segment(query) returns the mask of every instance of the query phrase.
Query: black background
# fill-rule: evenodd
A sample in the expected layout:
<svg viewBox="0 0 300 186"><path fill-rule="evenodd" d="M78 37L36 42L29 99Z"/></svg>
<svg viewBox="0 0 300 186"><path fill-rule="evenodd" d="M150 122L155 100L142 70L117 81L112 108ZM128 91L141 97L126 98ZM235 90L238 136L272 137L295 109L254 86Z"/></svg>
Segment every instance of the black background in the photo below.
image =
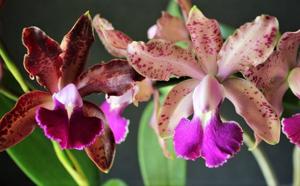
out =
<svg viewBox="0 0 300 186"><path fill-rule="evenodd" d="M136 40L146 40L146 32L148 27L155 23L161 12L167 5L168 0L55 0L28 0L24 1L16 0L7 0L4 8L0 10L1 34L1 38L5 43L13 60L14 60L25 75L25 71L22 67L22 61L25 50L21 42L21 32L23 27L34 25L40 27L49 35L56 40L60 41L65 33L69 30L79 16L89 9L92 15L99 13L113 23L115 27L125 32ZM268 14L278 17L281 32L290 31L294 31L300 28L300 18L299 9L300 1L294 0L285 1L273 0L253 0L249 1L235 0L197 0L193 1L203 12L207 17L214 18L221 22L237 27L245 22L253 20L258 15L263 14ZM264 179L257 164L251 154L244 145L240 153L222 167L217 169L209 169L205 167L202 160L188 163L187 185L265 185ZM118 146L115 163L109 175L100 175L105 180L114 177L120 178L126 181L130 185L142 185L142 179L139 171L137 155L137 132L138 124L144 105L138 108L131 107L125 111L125 115L131 119L130 132L125 142ZM283 135L280 144L275 146L262 145L269 157L281 184L286 185L291 184L292 178L292 151L293 147ZM26 177L10 159L6 153L0 153L0 185L33 185L31 181ZM104 49L97 38L89 55L89 65L112 58ZM226 107L222 108L227 112L233 111L230 104Z"/></svg>

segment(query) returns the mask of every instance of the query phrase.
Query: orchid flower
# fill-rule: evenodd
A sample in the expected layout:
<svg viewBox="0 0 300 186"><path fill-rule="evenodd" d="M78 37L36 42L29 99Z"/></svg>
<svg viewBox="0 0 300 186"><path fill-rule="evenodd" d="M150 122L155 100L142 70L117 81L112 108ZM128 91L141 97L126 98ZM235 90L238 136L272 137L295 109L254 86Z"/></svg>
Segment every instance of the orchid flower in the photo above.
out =
<svg viewBox="0 0 300 186"><path fill-rule="evenodd" d="M149 100L153 92L153 89L151 80L146 78L142 81L136 82L135 86L127 90L127 92L120 96L107 96L106 100L101 105L101 109L104 113L108 121L109 125L113 132L115 139L118 144L124 141L126 137L128 132L129 120L121 116L126 107L132 103L136 105L140 102ZM109 21L103 18L98 15L96 15L93 20L93 26L98 34L99 38L108 52L113 56L123 58L127 58L127 45L133 41L129 36L124 33L120 31L115 29Z"/></svg>
<svg viewBox="0 0 300 186"><path fill-rule="evenodd" d="M85 72L82 72L87 59L89 49L94 39L90 15L87 13L80 17L73 27L64 37L60 45L37 27L28 27L23 30L23 43L27 49L27 53L24 58L24 66L31 78L36 78L38 83L49 91L41 91L35 90L21 96L12 110L4 115L0 122L0 152L20 142L34 130L37 124L41 127L48 138L57 141L60 145L62 149L84 149L93 162L104 172L107 172L111 167L115 152L115 143L113 135L107 124L102 112L97 106L87 101L83 101L83 97L92 93L96 93L103 92L109 95L121 95L134 86L136 80L140 80L143 78L132 69L125 60L113 60L104 64L98 64L92 67Z"/></svg>
<svg viewBox="0 0 300 186"><path fill-rule="evenodd" d="M254 68L251 68L244 72L245 77L251 81L263 92L265 96L268 100L274 107L279 115L282 113L283 108L282 103L282 99L286 91L290 88L296 97L297 96L300 100L300 68L298 58L298 53L300 41L300 30L294 32L287 32L282 35L278 42L276 50L272 54L265 63L258 66ZM298 113L289 118L283 118L282 123L283 131L290 140L294 144L300 145L300 118Z"/></svg>
<svg viewBox="0 0 300 186"><path fill-rule="evenodd" d="M173 136L176 156L189 160L194 160L200 157L204 158L207 167L217 167L223 164L239 150L242 143L242 129L235 121L222 121L219 114L220 107L225 97L231 101L239 114L243 117L258 137L270 144L278 143L280 135L280 121L272 106L254 84L247 80L230 76L235 73L263 63L272 52L275 46L278 29L277 18L266 15L259 16L252 22L243 25L223 43L218 22L215 20L206 18L199 9L193 7L190 11L186 22L186 26L192 41L192 50L184 49L177 46L172 42L164 40L154 39L147 43L141 42L133 42L128 45L128 61L140 74L151 79L167 81L173 76L180 77L187 76L191 78L176 85L169 93L162 107L158 121L160 135L165 138ZM193 114L192 120L187 118Z"/></svg>

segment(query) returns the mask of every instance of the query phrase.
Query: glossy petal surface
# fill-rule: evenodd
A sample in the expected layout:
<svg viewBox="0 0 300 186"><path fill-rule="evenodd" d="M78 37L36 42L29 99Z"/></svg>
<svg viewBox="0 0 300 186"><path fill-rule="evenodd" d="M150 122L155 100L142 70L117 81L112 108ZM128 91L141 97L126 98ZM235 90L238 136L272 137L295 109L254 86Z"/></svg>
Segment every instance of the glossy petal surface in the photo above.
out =
<svg viewBox="0 0 300 186"><path fill-rule="evenodd" d="M272 53L276 43L276 38L278 30L278 22L276 18L267 15L263 15L257 17L253 22L247 23L241 26L240 28L236 30L234 34L228 38L222 47L219 53L218 62L218 77L223 80L225 79L233 73L246 70L251 67L256 66L266 61L266 60Z"/></svg>
<svg viewBox="0 0 300 186"><path fill-rule="evenodd" d="M289 118L285 118L282 120L283 130L284 133L288 138L291 142L299 146L300 146L300 114L296 114Z"/></svg>
<svg viewBox="0 0 300 186"><path fill-rule="evenodd" d="M140 74L153 80L163 80L167 81L170 77L175 76L189 76L200 80L203 76L203 72L199 63L195 59L190 51L176 46L171 42L166 41L162 40L152 40L147 43L141 42L133 42L128 45L128 61Z"/></svg>
<svg viewBox="0 0 300 186"><path fill-rule="evenodd" d="M51 95L49 93L40 91L32 91L20 97L13 109L9 112L4 115L0 121L0 152L18 143L22 140L32 132L36 125L35 118L35 112L38 107L43 106L47 107L51 107L52 103Z"/></svg>
<svg viewBox="0 0 300 186"><path fill-rule="evenodd" d="M145 79L140 75L130 66L126 60L115 59L108 62L109 63L99 64L95 65L86 72L81 75L78 79L77 83L77 87L81 95L83 96L87 95L91 93L103 92L109 95L113 95L120 96L135 85L135 82Z"/></svg>
<svg viewBox="0 0 300 186"><path fill-rule="evenodd" d="M256 88L254 84L249 81L242 79L236 78L232 78L227 80L223 83L225 90L225 96L232 102L235 107L237 113L241 115L246 121L247 123L252 129L257 136L261 138L265 141L270 144L275 144L279 142L280 134L280 123L279 118L272 106L269 103L261 92Z"/></svg>

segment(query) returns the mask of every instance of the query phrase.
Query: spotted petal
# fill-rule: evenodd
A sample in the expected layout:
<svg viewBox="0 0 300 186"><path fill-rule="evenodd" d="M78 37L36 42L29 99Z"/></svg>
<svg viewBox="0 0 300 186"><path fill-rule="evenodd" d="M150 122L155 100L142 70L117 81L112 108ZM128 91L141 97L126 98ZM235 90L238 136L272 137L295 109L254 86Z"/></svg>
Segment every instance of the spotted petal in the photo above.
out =
<svg viewBox="0 0 300 186"><path fill-rule="evenodd" d="M200 66L193 56L190 51L179 47L170 42L162 40L152 40L147 43L141 42L133 42L128 45L128 61L133 67L138 72L144 76L154 80L162 80L167 81L170 77L175 76L189 76L200 80L203 76L203 72Z"/></svg>
<svg viewBox="0 0 300 186"><path fill-rule="evenodd" d="M148 38L151 39L162 39L173 42L184 41L189 41L189 35L187 31L184 23L183 20L177 17L171 15L167 12L162 12L162 16L158 19L156 25L153 25L148 31Z"/></svg>
<svg viewBox="0 0 300 186"><path fill-rule="evenodd" d="M270 144L275 144L279 142L280 134L280 123L279 118L272 106L269 103L261 92L256 88L254 84L249 81L243 79L235 78L231 78L223 82L225 89L225 96L233 103L238 114L239 114L244 118L247 123L252 129L256 135L265 141Z"/></svg>
<svg viewBox="0 0 300 186"><path fill-rule="evenodd" d="M28 93L21 96L12 110L4 115L0 121L0 152L18 143L30 134L34 129L36 125L35 118L35 111L39 106L48 107L52 107L52 101L50 93L40 91L33 91Z"/></svg>
<svg viewBox="0 0 300 186"><path fill-rule="evenodd" d="M266 61L266 60L272 53L276 43L276 38L278 30L278 22L276 18L267 15L263 15L257 17L253 22L247 23L243 25L238 29L237 29L233 35L228 38L222 47L219 53L218 62L218 77L223 80L225 79L233 73L246 70L251 67L256 66Z"/></svg>
<svg viewBox="0 0 300 186"><path fill-rule="evenodd" d="M35 77L40 85L44 86L50 91L55 93L58 89L58 81L61 75L60 69L62 64L62 60L60 56L62 51L58 43L45 34L43 31L36 27L28 27L23 29L22 37L24 46L27 48L27 53L24 57L24 66L26 70L30 75L33 79Z"/></svg>
<svg viewBox="0 0 300 186"><path fill-rule="evenodd" d="M80 74L84 68L87 58L90 47L94 39L90 16L88 12L81 16L70 31L65 35L60 45L63 51L61 55L64 62L62 67L62 71L61 88L68 84L73 82Z"/></svg>
<svg viewBox="0 0 300 186"><path fill-rule="evenodd" d="M215 74L217 71L217 55L221 48L223 42L219 25L217 21L213 19L209 19L205 17L202 13L197 7L193 7L190 12L187 22L187 28L190 34L193 45L193 47L198 58L205 68L205 71L208 73Z"/></svg>
<svg viewBox="0 0 300 186"><path fill-rule="evenodd" d="M96 15L93 20L93 26L95 29L100 39L108 52L112 55L116 57L126 57L127 55L127 45L132 42L132 39L121 31L115 30L111 23L109 22L105 19L100 17L100 15Z"/></svg>
<svg viewBox="0 0 300 186"><path fill-rule="evenodd" d="M79 76L77 83L77 87L79 91L82 96L90 94L90 93L103 92L110 95L114 95L119 96L121 95L134 86L136 81L140 81L144 78L138 74L128 63L127 60L115 59L108 62L109 63L99 64L95 65L86 72Z"/></svg>
<svg viewBox="0 0 300 186"><path fill-rule="evenodd" d="M289 118L285 118L282 120L283 130L284 133L288 138L291 142L292 143L296 144L296 145L300 146L300 114L296 114Z"/></svg>
<svg viewBox="0 0 300 186"><path fill-rule="evenodd" d="M159 133L161 137L165 138L170 137L173 135L175 127L176 127L181 119L182 118L186 118L190 116L192 114L193 110L193 104L192 97L194 88L196 87L199 82L198 80L190 79L182 82L178 84L170 91L165 100L161 109L161 110L158 121Z"/></svg>

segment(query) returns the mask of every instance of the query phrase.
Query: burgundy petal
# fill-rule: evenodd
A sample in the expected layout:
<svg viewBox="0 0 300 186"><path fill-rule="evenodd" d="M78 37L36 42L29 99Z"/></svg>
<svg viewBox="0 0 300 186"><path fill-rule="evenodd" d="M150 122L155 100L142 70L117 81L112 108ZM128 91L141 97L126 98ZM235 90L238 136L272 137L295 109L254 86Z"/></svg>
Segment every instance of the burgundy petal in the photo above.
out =
<svg viewBox="0 0 300 186"><path fill-rule="evenodd" d="M4 115L0 121L0 152L20 142L32 132L36 125L35 119L34 118L37 107L42 106L47 107L51 107L52 103L51 95L49 93L40 91L33 91L28 93L21 96L12 110Z"/></svg>
<svg viewBox="0 0 300 186"><path fill-rule="evenodd" d="M93 31L91 22L91 18L88 11L79 18L73 27L64 37L61 43L61 47L63 51L61 55L63 62L62 71L61 88L68 84L73 82L79 76L83 70L86 62L89 50L94 40Z"/></svg>
<svg viewBox="0 0 300 186"><path fill-rule="evenodd" d="M284 133L288 138L291 142L292 143L297 145L300 146L300 114L296 114L289 118L284 118L282 121L283 131Z"/></svg>
<svg viewBox="0 0 300 186"><path fill-rule="evenodd" d="M129 120L121 116L122 113L125 108L128 104L126 102L125 105L120 105L120 106L116 108L112 108L110 104L106 101L104 101L101 106L101 110L102 110L109 125L114 135L114 138L117 144L119 144L124 141L127 135L128 131Z"/></svg>
<svg viewBox="0 0 300 186"><path fill-rule="evenodd" d="M26 70L30 75L33 79L35 77L40 85L44 86L52 93L58 91L58 81L61 75L60 68L62 64L62 60L60 56L62 51L58 43L45 34L43 31L36 27L28 27L23 29L23 33L22 37L24 46L27 48L27 53L24 57L24 66Z"/></svg>
<svg viewBox="0 0 300 186"><path fill-rule="evenodd" d="M128 63L127 60L115 59L103 64L98 64L92 67L86 72L81 75L78 79L77 83L77 87L81 95L83 96L87 95L91 93L99 92L103 92L109 95L115 95L119 96L121 95L134 86L136 81L140 81L144 78L138 74Z"/></svg>

